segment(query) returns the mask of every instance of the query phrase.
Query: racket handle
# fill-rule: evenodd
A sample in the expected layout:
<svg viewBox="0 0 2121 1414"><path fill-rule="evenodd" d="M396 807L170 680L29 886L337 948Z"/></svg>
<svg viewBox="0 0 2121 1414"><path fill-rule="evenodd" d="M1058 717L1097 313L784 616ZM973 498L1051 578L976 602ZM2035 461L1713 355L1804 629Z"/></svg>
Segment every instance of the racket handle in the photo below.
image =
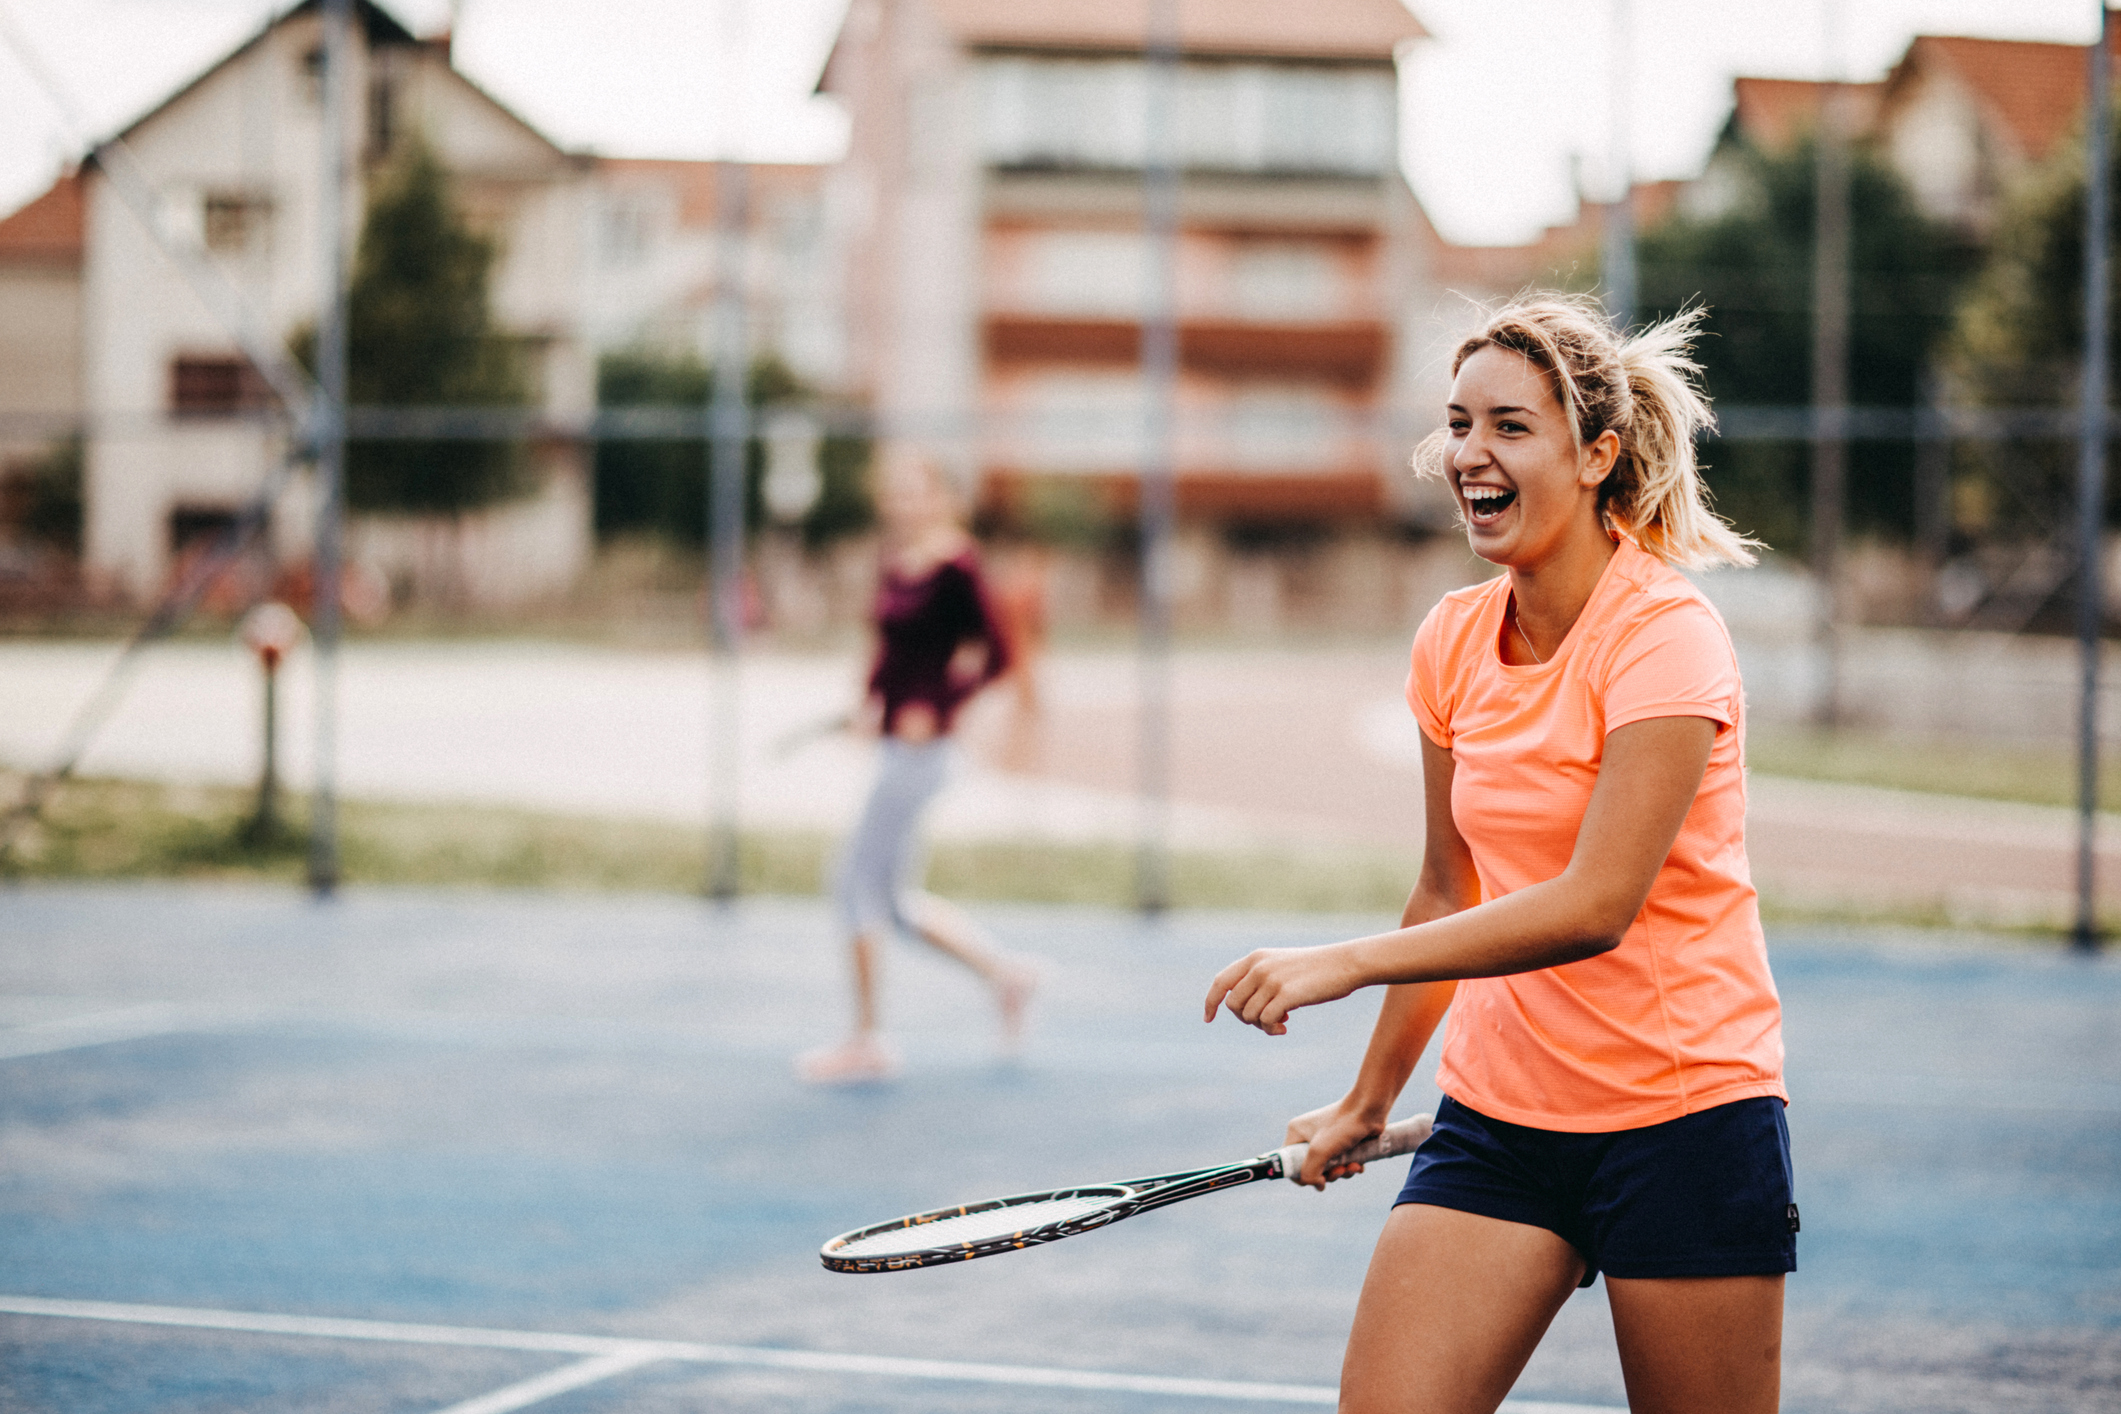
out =
<svg viewBox="0 0 2121 1414"><path fill-rule="evenodd" d="M1412 1152L1429 1137L1433 1126L1433 1115L1422 1113L1394 1123L1377 1135L1364 1141L1340 1156L1340 1162L1364 1164ZM1275 1151L1281 1158L1283 1176L1294 1182L1298 1181L1308 1153L1308 1144L1296 1143Z"/></svg>

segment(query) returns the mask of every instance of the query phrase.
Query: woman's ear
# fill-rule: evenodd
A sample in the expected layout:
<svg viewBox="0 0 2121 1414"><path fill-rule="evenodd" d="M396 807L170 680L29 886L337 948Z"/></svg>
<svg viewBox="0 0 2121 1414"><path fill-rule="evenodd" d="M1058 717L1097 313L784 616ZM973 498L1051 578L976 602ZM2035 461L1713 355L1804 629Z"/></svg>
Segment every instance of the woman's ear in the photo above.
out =
<svg viewBox="0 0 2121 1414"><path fill-rule="evenodd" d="M1599 486L1609 477L1617 463L1620 447L1620 439L1615 431L1608 429L1584 447L1579 470L1579 484L1586 489Z"/></svg>

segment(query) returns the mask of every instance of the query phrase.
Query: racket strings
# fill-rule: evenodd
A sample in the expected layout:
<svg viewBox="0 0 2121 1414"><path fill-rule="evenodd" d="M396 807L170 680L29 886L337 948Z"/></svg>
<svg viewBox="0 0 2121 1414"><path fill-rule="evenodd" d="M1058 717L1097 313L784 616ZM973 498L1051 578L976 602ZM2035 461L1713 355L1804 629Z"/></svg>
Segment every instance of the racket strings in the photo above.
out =
<svg viewBox="0 0 2121 1414"><path fill-rule="evenodd" d="M1054 1197L944 1217L864 1235L833 1248L830 1255L842 1258L870 1258L978 1243L1079 1218L1125 1200L1108 1193L1101 1195Z"/></svg>

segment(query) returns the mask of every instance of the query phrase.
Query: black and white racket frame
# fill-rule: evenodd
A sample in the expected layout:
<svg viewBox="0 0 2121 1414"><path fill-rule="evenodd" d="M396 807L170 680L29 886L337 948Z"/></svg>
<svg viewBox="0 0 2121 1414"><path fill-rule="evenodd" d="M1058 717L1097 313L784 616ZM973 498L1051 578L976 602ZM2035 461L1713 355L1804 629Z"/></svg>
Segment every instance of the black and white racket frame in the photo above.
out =
<svg viewBox="0 0 2121 1414"><path fill-rule="evenodd" d="M1073 1188L1014 1195L929 1211L850 1231L826 1241L819 1253L825 1268L848 1273L890 1272L955 1263L1027 1248L1091 1232L1145 1212L1212 1192L1266 1180L1299 1178L1308 1146L1295 1143L1234 1164ZM916 1228L945 1219L1069 1198L1088 1200L1101 1205L1080 1215L983 1239L862 1257L839 1255L841 1249L882 1234ZM1399 1122L1341 1156L1342 1163L1368 1163L1414 1151L1430 1132L1432 1117L1424 1113Z"/></svg>

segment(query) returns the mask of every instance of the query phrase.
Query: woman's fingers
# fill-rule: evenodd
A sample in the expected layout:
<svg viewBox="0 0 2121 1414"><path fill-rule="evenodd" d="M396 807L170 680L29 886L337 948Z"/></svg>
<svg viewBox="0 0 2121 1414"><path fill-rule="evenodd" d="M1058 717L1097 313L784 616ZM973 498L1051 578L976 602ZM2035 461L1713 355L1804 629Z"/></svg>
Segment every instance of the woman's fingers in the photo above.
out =
<svg viewBox="0 0 2121 1414"><path fill-rule="evenodd" d="M1225 1008L1240 1020L1271 1035L1285 1035L1288 1013L1302 1003L1292 988L1291 955L1285 950L1258 950L1221 971L1213 981L1205 1003L1204 1019L1212 1022L1218 1007Z"/></svg>
<svg viewBox="0 0 2121 1414"><path fill-rule="evenodd" d="M1271 1002L1275 989L1274 983L1264 967L1253 967L1234 991L1228 1003L1236 1015L1248 1024L1259 1025L1263 1014Z"/></svg>
<svg viewBox="0 0 2121 1414"><path fill-rule="evenodd" d="M1217 1013L1251 962L1251 954L1219 972L1213 979L1205 1001L1204 1020L1211 1024Z"/></svg>
<svg viewBox="0 0 2121 1414"><path fill-rule="evenodd" d="M1211 986L1205 1005L1205 1020L1212 1022L1219 1007L1225 1006L1242 1020L1251 1020L1245 1014L1245 1008L1255 993L1258 983L1257 964L1263 953L1254 952L1218 973Z"/></svg>

